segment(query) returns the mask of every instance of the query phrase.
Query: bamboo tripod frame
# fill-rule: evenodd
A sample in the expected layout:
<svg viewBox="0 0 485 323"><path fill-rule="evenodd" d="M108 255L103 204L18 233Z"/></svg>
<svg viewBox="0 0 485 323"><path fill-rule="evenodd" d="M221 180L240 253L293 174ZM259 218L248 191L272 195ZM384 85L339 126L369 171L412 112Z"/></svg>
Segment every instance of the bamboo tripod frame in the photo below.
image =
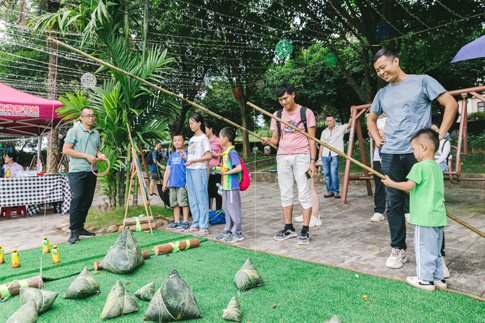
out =
<svg viewBox="0 0 485 323"><path fill-rule="evenodd" d="M141 171L138 167L138 163L136 161L138 157L135 148L132 138L130 129L127 123L127 127L131 145L132 153L132 164L130 168L130 183L128 193L128 197L126 201L125 213L123 223L127 216L130 196L133 182L136 175L137 177L141 188L145 187L143 186L144 180L141 175ZM150 218L150 214L153 218L153 215L150 204L150 201L143 190L142 195L150 229L151 234L153 234Z"/></svg>
<svg viewBox="0 0 485 323"><path fill-rule="evenodd" d="M313 136L290 124L275 116L261 108L247 101L247 105L280 122L304 135L308 138L316 142L352 162L356 164L371 173L383 179L386 179L386 177L373 169L355 159L332 147ZM485 234L482 232L456 217L448 212L446 212L448 217L481 236L485 239ZM410 191L405 191L408 193Z"/></svg>
<svg viewBox="0 0 485 323"><path fill-rule="evenodd" d="M90 55L71 46L57 40L49 36L46 40L51 41L68 49L75 52L111 69L112 69L129 76L143 83L161 91L169 95L177 98L209 114L230 124L235 127L247 132L260 140L263 140L263 138L255 133L250 131L239 125L209 110L197 104L163 88L156 85L138 77L132 74L110 64L104 61ZM277 150L277 146L270 144L270 146Z"/></svg>

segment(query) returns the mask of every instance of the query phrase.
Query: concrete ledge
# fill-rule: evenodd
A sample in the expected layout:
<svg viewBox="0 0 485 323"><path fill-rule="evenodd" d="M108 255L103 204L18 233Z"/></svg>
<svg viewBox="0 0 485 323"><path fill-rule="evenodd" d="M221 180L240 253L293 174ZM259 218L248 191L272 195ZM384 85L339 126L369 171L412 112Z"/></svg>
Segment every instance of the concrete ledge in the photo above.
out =
<svg viewBox="0 0 485 323"><path fill-rule="evenodd" d="M478 189L485 190L485 181L461 181L457 184L454 184L449 181L449 175L445 176L445 187L449 188L470 189ZM278 183L277 173L263 172L251 172L250 175L252 181L260 182L273 183ZM485 174L474 174L468 173L460 175L463 178L485 178ZM319 172L315 178L316 184L325 184L325 176ZM365 186L366 182L365 180L350 180L348 185ZM351 173L350 176L364 176L364 173ZM342 186L344 174L339 174L340 185ZM372 179L371 183L374 187L374 182Z"/></svg>
<svg viewBox="0 0 485 323"><path fill-rule="evenodd" d="M250 172L256 168L262 167L271 164L276 163L276 157L272 157L274 158L270 158L254 161L256 162L251 162L245 163L248 172Z"/></svg>

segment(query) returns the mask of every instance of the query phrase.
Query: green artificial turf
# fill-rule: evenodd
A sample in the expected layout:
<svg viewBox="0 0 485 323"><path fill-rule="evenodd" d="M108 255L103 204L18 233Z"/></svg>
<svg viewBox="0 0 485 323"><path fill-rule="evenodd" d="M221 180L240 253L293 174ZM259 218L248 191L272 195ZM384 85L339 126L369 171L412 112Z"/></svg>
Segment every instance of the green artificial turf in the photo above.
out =
<svg viewBox="0 0 485 323"><path fill-rule="evenodd" d="M39 275L42 260L42 276L45 281L59 279L80 273L86 265L91 270L93 269L94 261L103 259L110 247L114 244L120 233L116 233L98 237L86 239L82 239L79 243L71 245L66 243L58 245L61 263L56 265L52 264L52 258L51 254L43 254L42 248L23 251L19 252L21 268L11 268L10 254L5 255L5 263L0 265L0 284L4 284L16 279L19 280ZM192 236L182 237L180 235L157 230L153 230L153 235L143 232L135 232L134 234L142 251L149 249L154 256L153 246L160 244L186 239L196 238Z"/></svg>
<svg viewBox="0 0 485 323"><path fill-rule="evenodd" d="M101 286L101 294L81 300L68 300L61 298L73 280L74 276L46 282L45 289L61 293L51 309L40 315L38 322L101 322L100 315L111 287L119 280L133 294L139 288L153 281L158 289L165 278L175 268L193 291L203 317L193 322L223 322L222 314L232 296L237 296L242 308L242 322L323 322L335 314L344 322L483 322L485 315L485 302L463 295L442 291L428 292L411 287L407 283L362 274L309 262L242 249L207 240L198 248L173 254L152 257L130 275L117 275L104 271L92 274ZM265 285L239 295L233 280L236 273L248 257L251 257L265 281ZM141 322L149 303L137 299L140 308L137 312L109 320L111 322ZM6 302L0 303L0 323L11 315L19 308L19 297L12 297ZM91 249L89 244L96 245L95 239L82 241L85 248ZM149 236L136 235L142 245ZM362 295L367 295L368 299L364 300Z"/></svg>

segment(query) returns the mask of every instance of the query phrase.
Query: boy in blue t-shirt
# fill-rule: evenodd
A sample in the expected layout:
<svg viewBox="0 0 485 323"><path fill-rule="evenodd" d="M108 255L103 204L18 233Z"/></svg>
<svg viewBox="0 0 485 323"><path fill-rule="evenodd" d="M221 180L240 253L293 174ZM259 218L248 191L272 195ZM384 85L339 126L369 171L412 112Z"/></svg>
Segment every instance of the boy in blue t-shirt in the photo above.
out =
<svg viewBox="0 0 485 323"><path fill-rule="evenodd" d="M233 243L244 240L241 230L241 224L242 220L240 190L239 182L241 174L242 168L237 152L234 148L233 142L235 138L235 134L233 129L229 127L221 129L219 136L219 143L224 149L222 156L222 170L218 173L222 175L222 179L223 183L222 187L224 191L223 194L223 208L225 212L226 224L224 232L216 237L217 240L223 240L226 242ZM223 170L227 168L227 172Z"/></svg>
<svg viewBox="0 0 485 323"><path fill-rule="evenodd" d="M179 229L183 232L189 228L188 216L189 218L189 207L186 180L186 167L184 164L188 161L180 156L182 152L187 156L188 152L183 150L185 143L184 137L180 134L176 134L173 138L173 144L176 149L176 151L169 156L167 163L167 168L163 186L163 191L170 187L170 204L174 212L174 217L175 221L167 228L174 230ZM183 212L183 223L180 222L180 218L181 208Z"/></svg>
<svg viewBox="0 0 485 323"><path fill-rule="evenodd" d="M386 186L402 190L410 190L410 221L415 227L414 245L415 245L417 277L407 277L406 281L412 286L430 291L437 289L446 289L447 285L443 273L443 264L441 250L444 228L448 224L443 200L444 196L444 182L441 169L433 158L439 146L439 134L430 128L418 130L411 138L411 145L418 163L414 164L407 177L408 182L393 182L386 174L386 180L381 180Z"/></svg>

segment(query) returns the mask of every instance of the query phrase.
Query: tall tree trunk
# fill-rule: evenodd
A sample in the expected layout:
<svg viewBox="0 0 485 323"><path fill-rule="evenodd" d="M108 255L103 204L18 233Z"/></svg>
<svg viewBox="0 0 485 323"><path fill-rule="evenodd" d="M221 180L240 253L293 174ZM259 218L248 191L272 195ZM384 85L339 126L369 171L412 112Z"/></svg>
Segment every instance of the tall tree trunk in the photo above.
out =
<svg viewBox="0 0 485 323"><path fill-rule="evenodd" d="M248 129L249 119L247 114L247 110L248 108L246 104L245 96L244 95L237 99L238 104L240 108L242 121L242 127L246 129ZM249 158L251 155L250 143L249 138L249 133L246 131L242 131L243 153L243 158Z"/></svg>
<svg viewBox="0 0 485 323"><path fill-rule="evenodd" d="M125 0L124 3L124 26L125 42L128 42L129 32L129 0Z"/></svg>
<svg viewBox="0 0 485 323"><path fill-rule="evenodd" d="M131 154L131 150L132 149L128 148L127 157L126 161L127 161L126 169L125 186L125 202L129 204L129 194L131 194L131 192L129 190L130 186L131 174L131 163L132 159Z"/></svg>
<svg viewBox="0 0 485 323"><path fill-rule="evenodd" d="M48 99L53 100L57 99L57 80L58 52L58 46L53 42L47 42L49 53L48 80ZM61 147L58 130L54 130L48 134L47 158L46 167L46 173L57 173L57 166L60 160L62 152L61 151ZM57 12L60 4L59 2L48 1L48 12ZM57 25L54 25L49 33L49 37L56 38Z"/></svg>
<svg viewBox="0 0 485 323"><path fill-rule="evenodd" d="M147 41L148 21L148 0L145 0L144 5L143 24L143 28L142 32L143 40L142 55L142 59L143 63L146 63L146 53Z"/></svg>

